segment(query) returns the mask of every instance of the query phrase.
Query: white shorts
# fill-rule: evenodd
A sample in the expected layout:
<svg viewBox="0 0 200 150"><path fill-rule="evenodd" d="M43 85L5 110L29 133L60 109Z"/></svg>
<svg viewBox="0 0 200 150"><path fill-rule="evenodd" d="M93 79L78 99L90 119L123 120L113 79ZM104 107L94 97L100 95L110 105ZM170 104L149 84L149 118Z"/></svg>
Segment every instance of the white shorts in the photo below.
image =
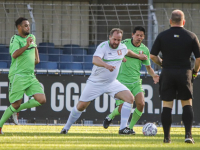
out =
<svg viewBox="0 0 200 150"><path fill-rule="evenodd" d="M91 81L87 80L86 86L85 87L80 97L79 101L81 101L86 102L91 101L95 99L105 93L109 95L114 98L115 94L116 94L121 91L130 90L127 87L122 84L117 80L114 81L110 83L95 83Z"/></svg>

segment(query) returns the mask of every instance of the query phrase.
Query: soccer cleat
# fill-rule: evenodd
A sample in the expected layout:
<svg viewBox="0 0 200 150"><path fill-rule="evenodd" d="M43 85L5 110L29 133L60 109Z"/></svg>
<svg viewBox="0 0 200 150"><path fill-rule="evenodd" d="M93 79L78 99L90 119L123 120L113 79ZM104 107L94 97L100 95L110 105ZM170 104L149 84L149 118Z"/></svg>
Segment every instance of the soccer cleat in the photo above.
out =
<svg viewBox="0 0 200 150"><path fill-rule="evenodd" d="M128 129L130 130L130 134L135 135L136 134L134 130L129 128Z"/></svg>
<svg viewBox="0 0 200 150"><path fill-rule="evenodd" d="M164 138L163 142L166 143L171 143L171 140L168 138Z"/></svg>
<svg viewBox="0 0 200 150"><path fill-rule="evenodd" d="M193 138L191 137L193 136L187 135L186 135L185 139L185 143L189 143L194 144L195 142Z"/></svg>
<svg viewBox="0 0 200 150"><path fill-rule="evenodd" d="M19 113L15 112L12 114L13 123L16 125L18 125L18 117Z"/></svg>
<svg viewBox="0 0 200 150"><path fill-rule="evenodd" d="M63 128L60 133L61 134L67 134L68 132L69 131Z"/></svg>
<svg viewBox="0 0 200 150"><path fill-rule="evenodd" d="M0 128L0 134L5 134L2 132L2 128Z"/></svg>
<svg viewBox="0 0 200 150"><path fill-rule="evenodd" d="M112 121L112 118L111 120L108 116L104 119L103 124L103 126L106 130L108 128Z"/></svg>
<svg viewBox="0 0 200 150"><path fill-rule="evenodd" d="M131 134L131 132L129 128L125 127L124 129L119 130L119 134L125 134L123 135L129 134L127 135Z"/></svg>

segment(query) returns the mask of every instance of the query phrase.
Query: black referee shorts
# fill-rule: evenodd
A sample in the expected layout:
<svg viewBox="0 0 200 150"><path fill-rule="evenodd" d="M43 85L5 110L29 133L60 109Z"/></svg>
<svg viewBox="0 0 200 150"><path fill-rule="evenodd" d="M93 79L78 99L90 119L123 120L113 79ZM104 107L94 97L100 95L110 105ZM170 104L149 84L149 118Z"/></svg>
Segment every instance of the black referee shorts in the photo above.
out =
<svg viewBox="0 0 200 150"><path fill-rule="evenodd" d="M168 101L173 101L174 99L181 100L187 100L193 98L193 81L192 70L188 69L163 69L160 76L159 87L159 91L161 100Z"/></svg>

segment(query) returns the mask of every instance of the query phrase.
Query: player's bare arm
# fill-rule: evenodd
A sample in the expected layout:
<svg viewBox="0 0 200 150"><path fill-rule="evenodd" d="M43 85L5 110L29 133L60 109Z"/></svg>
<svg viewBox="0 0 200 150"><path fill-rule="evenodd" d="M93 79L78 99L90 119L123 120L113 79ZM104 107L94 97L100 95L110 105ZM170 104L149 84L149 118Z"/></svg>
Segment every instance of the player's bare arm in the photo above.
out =
<svg viewBox="0 0 200 150"><path fill-rule="evenodd" d="M33 40L30 36L28 39L27 37L27 42L26 46L23 47L17 50L13 53L12 57L16 59L18 57L28 48Z"/></svg>
<svg viewBox="0 0 200 150"><path fill-rule="evenodd" d="M35 65L39 63L40 61L39 55L37 47L35 49Z"/></svg>
<svg viewBox="0 0 200 150"><path fill-rule="evenodd" d="M132 51L128 49L128 53L125 55L127 56L135 58L142 60L147 60L147 56L144 54L137 54Z"/></svg>
<svg viewBox="0 0 200 150"><path fill-rule="evenodd" d="M154 84L157 84L159 81L159 75L155 74L154 70L150 67L152 66L145 66L147 70L147 71L152 77L154 81Z"/></svg>
<svg viewBox="0 0 200 150"><path fill-rule="evenodd" d="M110 65L109 65L104 62L103 61L100 57L96 56L94 56L93 59L92 63L97 66L101 67L105 67L107 69L111 72L117 67Z"/></svg>
<svg viewBox="0 0 200 150"><path fill-rule="evenodd" d="M150 54L150 57L153 62L161 67L162 67L162 59L158 56L157 56Z"/></svg>

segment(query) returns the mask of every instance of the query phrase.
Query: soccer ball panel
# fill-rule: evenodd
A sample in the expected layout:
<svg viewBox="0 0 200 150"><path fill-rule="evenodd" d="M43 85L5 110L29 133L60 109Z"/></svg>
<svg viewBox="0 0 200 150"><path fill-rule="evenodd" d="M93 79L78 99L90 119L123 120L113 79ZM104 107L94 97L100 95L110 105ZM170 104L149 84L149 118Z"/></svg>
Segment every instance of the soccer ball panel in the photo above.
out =
<svg viewBox="0 0 200 150"><path fill-rule="evenodd" d="M143 130L142 131L145 136L155 136L157 133L157 128L155 124L151 123L147 123L143 126Z"/></svg>

